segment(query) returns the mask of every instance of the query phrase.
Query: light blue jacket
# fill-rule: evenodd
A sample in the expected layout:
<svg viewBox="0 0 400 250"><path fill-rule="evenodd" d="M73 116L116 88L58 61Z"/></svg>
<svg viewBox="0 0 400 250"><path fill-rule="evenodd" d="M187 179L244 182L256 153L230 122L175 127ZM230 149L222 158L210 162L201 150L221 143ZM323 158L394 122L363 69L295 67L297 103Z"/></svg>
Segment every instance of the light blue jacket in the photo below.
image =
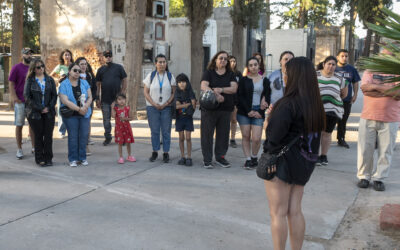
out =
<svg viewBox="0 0 400 250"><path fill-rule="evenodd" d="M76 106L77 104L77 102L75 98L73 93L72 86L68 78L65 79L65 80L61 82L59 89L59 94L62 94L67 96L69 101L73 102ZM86 101L88 98L88 90L90 89L90 85L89 84L86 80L80 79L80 83L81 93L86 95ZM89 118L92 111L90 106L88 109L88 111L85 115L84 118ZM61 107L65 106L61 101Z"/></svg>

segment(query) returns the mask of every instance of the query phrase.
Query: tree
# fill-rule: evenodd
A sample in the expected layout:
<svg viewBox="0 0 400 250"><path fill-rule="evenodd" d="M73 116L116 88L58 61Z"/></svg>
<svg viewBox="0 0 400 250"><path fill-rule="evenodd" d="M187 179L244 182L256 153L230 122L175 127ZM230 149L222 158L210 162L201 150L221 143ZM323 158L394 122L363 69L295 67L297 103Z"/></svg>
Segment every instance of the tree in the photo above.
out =
<svg viewBox="0 0 400 250"><path fill-rule="evenodd" d="M368 1L357 1L357 8L359 15L360 18L363 22L366 27L367 27L366 23L371 23L377 20L383 20L385 13L380 11L383 7L387 7L393 2L390 0L370 0ZM363 55L364 56L368 57L370 53L372 34L373 33L371 29L367 29L367 35L365 39Z"/></svg>
<svg viewBox="0 0 400 250"><path fill-rule="evenodd" d="M14 65L20 62L21 58L21 52L23 45L23 16L24 4L24 0L13 0L12 26L12 45L11 50L12 56L11 61L12 59L12 65Z"/></svg>
<svg viewBox="0 0 400 250"><path fill-rule="evenodd" d="M230 12L233 23L232 53L237 59L237 68L243 68L243 52L244 48L243 39L243 30L246 25L249 29L257 28L258 26L261 11L263 10L264 4L264 0L235 0L233 7Z"/></svg>
<svg viewBox="0 0 400 250"><path fill-rule="evenodd" d="M308 24L313 23L317 26L325 25L331 23L332 21L328 14L328 10L331 6L328 0L295 0L287 3L279 3L283 7L288 8L288 10L283 13L282 17L282 21L280 27L287 23L289 23L290 28L305 28Z"/></svg>
<svg viewBox="0 0 400 250"><path fill-rule="evenodd" d="M183 1L184 0L170 0L169 9L169 16L174 18L175 17L184 17L186 13L185 12Z"/></svg>
<svg viewBox="0 0 400 250"><path fill-rule="evenodd" d="M139 0L125 0L126 7L125 16L126 28L125 32L126 46L126 51L124 61L124 65L128 72L128 88L127 92L128 96L128 102L131 110L134 114L134 118L136 118L137 112L137 102L141 84L142 82L142 72L143 50L143 43L145 26L146 6L147 1Z"/></svg>
<svg viewBox="0 0 400 250"><path fill-rule="evenodd" d="M349 63L353 65L354 65L354 33L355 21L357 16L357 12L356 9L358 0L335 0L335 7L336 11L343 12L343 8L344 10L346 5L348 7L346 11L345 10L345 15L349 17L343 21L343 25L347 25L349 34L348 37L348 48L347 48L349 52Z"/></svg>
<svg viewBox="0 0 400 250"><path fill-rule="evenodd" d="M40 43L39 45L40 37L40 2L37 0L25 0L24 10L23 23L23 46L32 48L37 54L40 50Z"/></svg>
<svg viewBox="0 0 400 250"><path fill-rule="evenodd" d="M5 53L10 51L8 50L11 45L11 3L7 3L6 1L0 1L0 53Z"/></svg>
<svg viewBox="0 0 400 250"><path fill-rule="evenodd" d="M211 16L213 9L213 0L183 0L186 13L190 23L191 33L191 54L190 52L191 60L191 82L193 87L197 94L201 93L200 92L200 83L202 71L202 67L204 59L203 42L203 35L206 28L206 20Z"/></svg>
<svg viewBox="0 0 400 250"><path fill-rule="evenodd" d="M388 82L399 82L400 80L399 72L400 64L400 15L393 12L386 8L383 8L379 16L386 16L385 19L377 17L373 19L374 23L366 23L367 27L378 35L392 40L392 42L389 42L385 45L379 45L387 50L392 54L380 54L369 57L362 58L361 62L361 66L365 69L375 72L383 73L397 76L388 80ZM398 85L391 90L400 90L400 85ZM374 24L379 23L380 25Z"/></svg>

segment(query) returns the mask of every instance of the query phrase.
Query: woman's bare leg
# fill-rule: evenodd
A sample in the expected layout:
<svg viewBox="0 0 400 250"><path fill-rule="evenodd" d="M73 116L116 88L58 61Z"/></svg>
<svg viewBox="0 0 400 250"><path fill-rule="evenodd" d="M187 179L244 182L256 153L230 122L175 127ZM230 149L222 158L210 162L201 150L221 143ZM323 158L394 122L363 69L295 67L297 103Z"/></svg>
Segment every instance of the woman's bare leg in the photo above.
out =
<svg viewBox="0 0 400 250"><path fill-rule="evenodd" d="M321 134L321 155L327 155L329 149L331 144L331 133L323 132Z"/></svg>
<svg viewBox="0 0 400 250"><path fill-rule="evenodd" d="M287 222L287 218L289 206L289 201L291 186L276 177L269 181L264 181L267 195L270 213L271 219L271 230L274 248L274 250L285 250L285 248L288 232Z"/></svg>
<svg viewBox="0 0 400 250"><path fill-rule="evenodd" d="M251 148L252 154L253 156L257 156L258 153L260 148L261 142L261 140L263 128L262 126L251 125L251 137L252 143Z"/></svg>
<svg viewBox="0 0 400 250"><path fill-rule="evenodd" d="M302 210L301 204L304 191L304 186L296 185L292 185L291 188L289 204L288 223L289 227L290 239L292 250L300 250L303 244L305 231L305 222Z"/></svg>
<svg viewBox="0 0 400 250"><path fill-rule="evenodd" d="M242 136L242 147L245 157L249 157L251 156L250 147L250 127L251 129L250 125L240 125L241 132Z"/></svg>

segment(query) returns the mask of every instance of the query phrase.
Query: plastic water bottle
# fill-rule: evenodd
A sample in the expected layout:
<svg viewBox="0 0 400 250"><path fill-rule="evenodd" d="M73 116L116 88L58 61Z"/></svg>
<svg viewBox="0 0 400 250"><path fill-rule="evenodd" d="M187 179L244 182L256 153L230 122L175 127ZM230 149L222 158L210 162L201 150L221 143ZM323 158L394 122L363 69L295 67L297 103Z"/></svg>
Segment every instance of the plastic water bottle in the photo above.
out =
<svg viewBox="0 0 400 250"><path fill-rule="evenodd" d="M85 105L86 99L86 95L84 94L83 93L80 97L81 108L82 107Z"/></svg>

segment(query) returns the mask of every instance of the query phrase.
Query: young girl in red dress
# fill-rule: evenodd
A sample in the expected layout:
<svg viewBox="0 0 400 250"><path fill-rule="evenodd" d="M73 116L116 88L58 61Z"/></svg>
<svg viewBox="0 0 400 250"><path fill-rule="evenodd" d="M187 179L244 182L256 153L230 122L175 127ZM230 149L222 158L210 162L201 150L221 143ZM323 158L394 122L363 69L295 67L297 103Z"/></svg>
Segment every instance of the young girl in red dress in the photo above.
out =
<svg viewBox="0 0 400 250"><path fill-rule="evenodd" d="M132 119L132 115L130 113L130 108L126 104L126 96L121 93L117 95L116 104L113 101L112 106L112 117L115 118L115 141L118 145L119 158L118 163L123 165L124 161L122 150L123 145L126 145L128 154L127 161L134 162L136 161L135 157L131 155L131 143L134 143L134 137L133 139L132 129L129 121L133 120Z"/></svg>

